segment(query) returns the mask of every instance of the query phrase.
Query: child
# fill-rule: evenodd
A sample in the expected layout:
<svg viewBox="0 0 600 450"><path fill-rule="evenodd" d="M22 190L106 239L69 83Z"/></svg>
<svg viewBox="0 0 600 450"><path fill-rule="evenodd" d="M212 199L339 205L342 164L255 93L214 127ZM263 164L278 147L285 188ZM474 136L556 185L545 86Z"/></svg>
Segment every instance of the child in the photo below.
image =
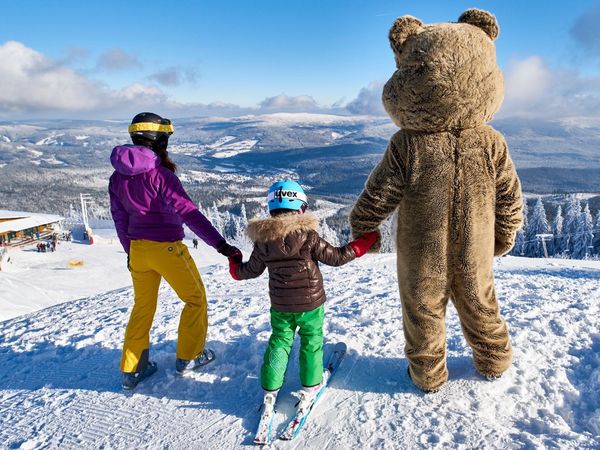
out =
<svg viewBox="0 0 600 450"><path fill-rule="evenodd" d="M329 372L323 370L323 327L325 294L322 276L318 266L318 261L333 266L341 266L366 253L378 238L375 232L368 233L342 247L334 247L320 237L317 231L318 221L314 215L305 213L307 206L307 198L301 186L293 181L286 180L272 184L268 194L268 205L271 217L266 219L249 221L247 233L254 242L254 249L247 263L239 263L230 258L230 273L234 279L241 280L258 277L268 268L271 305L271 319L272 331L261 370L261 384L265 392L265 403L273 405L278 392L282 385L296 329L301 338L300 357L300 377L303 388L300 394L301 400L311 401L322 385L326 383Z"/></svg>

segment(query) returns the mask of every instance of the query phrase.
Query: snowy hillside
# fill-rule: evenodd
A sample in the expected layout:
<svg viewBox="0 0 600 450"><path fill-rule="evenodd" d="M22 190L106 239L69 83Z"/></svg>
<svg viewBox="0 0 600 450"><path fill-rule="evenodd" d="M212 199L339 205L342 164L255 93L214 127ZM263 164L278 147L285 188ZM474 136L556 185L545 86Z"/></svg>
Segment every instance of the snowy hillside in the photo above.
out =
<svg viewBox="0 0 600 450"><path fill-rule="evenodd" d="M275 441L274 448L348 449L483 448L600 448L600 262L519 259L510 257L497 261L497 289L503 312L509 324L515 351L515 365L500 381L484 382L474 371L454 309L448 309L448 362L451 381L437 394L425 395L415 389L406 376L407 362L402 351L404 343L393 255L370 255L339 269L323 268L328 296L325 327L326 351L337 341L346 341L350 352L297 442ZM163 286L152 333L151 355L159 363L159 372L130 395L121 391L118 367L124 331L132 299L131 287L114 288L96 263L92 252L85 257L91 272L107 280L108 291L0 322L0 448L163 448L236 449L250 446L261 394L257 377L269 332L266 276L249 282L232 282L223 263L213 264L220 257L209 250L192 251L203 276L209 296L209 346L216 350L218 360L204 371L181 378L174 376L174 355L178 316L183 306L168 286ZM297 353L295 348L277 417L277 431L292 414L294 399L288 394L299 387ZM122 276L122 253L103 251L102 264ZM68 272L56 270L58 280Z"/></svg>

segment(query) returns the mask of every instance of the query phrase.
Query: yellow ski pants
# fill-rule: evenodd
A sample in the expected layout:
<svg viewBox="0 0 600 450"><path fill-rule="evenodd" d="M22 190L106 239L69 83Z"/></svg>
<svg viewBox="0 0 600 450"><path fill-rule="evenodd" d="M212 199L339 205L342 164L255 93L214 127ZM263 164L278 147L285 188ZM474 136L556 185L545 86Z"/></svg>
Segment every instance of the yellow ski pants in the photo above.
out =
<svg viewBox="0 0 600 450"><path fill-rule="evenodd" d="M121 372L136 372L145 368L137 366L146 365L150 339L149 334L156 309L161 276L165 279L185 304L179 321L177 351L177 358L191 360L198 356L204 348L207 330L207 305L205 289L196 265L189 253L186 245L181 242L160 242L144 240L132 240L130 250L130 268L134 290L134 304L126 330L121 365Z"/></svg>

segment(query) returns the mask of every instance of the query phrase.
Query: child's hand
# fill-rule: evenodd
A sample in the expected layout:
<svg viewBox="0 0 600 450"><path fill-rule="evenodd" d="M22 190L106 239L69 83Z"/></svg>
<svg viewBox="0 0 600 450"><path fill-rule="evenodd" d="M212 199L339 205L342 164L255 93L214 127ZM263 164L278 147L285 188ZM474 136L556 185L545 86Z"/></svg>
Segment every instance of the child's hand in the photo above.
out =
<svg viewBox="0 0 600 450"><path fill-rule="evenodd" d="M230 257L228 258L229 262L229 270L230 274L234 280L239 280L239 278L237 274L237 271L241 263L242 258L241 251L239 257L239 261L238 263L237 254L236 257Z"/></svg>
<svg viewBox="0 0 600 450"><path fill-rule="evenodd" d="M348 244L352 247L357 257L361 257L374 245L378 238L378 234L375 230L371 232L368 232L360 236L353 241Z"/></svg>

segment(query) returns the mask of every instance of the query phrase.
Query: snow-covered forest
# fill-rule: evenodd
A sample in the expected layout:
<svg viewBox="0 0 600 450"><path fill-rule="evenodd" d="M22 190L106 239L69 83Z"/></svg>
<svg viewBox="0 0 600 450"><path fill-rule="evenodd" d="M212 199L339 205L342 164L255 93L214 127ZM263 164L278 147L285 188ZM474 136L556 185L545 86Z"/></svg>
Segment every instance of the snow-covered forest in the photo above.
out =
<svg viewBox="0 0 600 450"><path fill-rule="evenodd" d="M553 201L548 209L552 208L552 213L548 213L542 197L532 198L524 203L524 225L517 233L515 246L510 255L539 258L550 257L569 259L600 259L600 209L592 213L589 202L574 194L561 196L553 196ZM247 203L218 206L215 201L208 207L199 202L199 208L221 233L226 238L242 248L248 248L252 245L245 233L248 218L266 217L267 211L255 198ZM348 218L350 207L317 199L315 203L315 210L320 218L320 228L322 236L329 242L335 245L343 245L351 239ZM382 252L389 253L395 251L395 216L392 216L379 227L382 234ZM105 207L94 204L90 209L92 227L106 228L113 226L110 214ZM67 214L66 225L77 223L81 220L77 210L72 204Z"/></svg>
<svg viewBox="0 0 600 450"><path fill-rule="evenodd" d="M517 234L516 243L511 254L515 256L538 257L557 257L569 259L581 259L600 258L600 209L593 216L588 202L582 202L576 194L564 197L564 204L558 204L552 217L548 217L542 198L538 196L533 208L528 208L528 202L524 202L524 224ZM250 245L244 233L248 219L245 205L242 205L240 213L236 214L219 208L214 202L212 207L203 210L205 214L226 237L244 247ZM337 211L331 217L323 217L320 222L321 232L325 239L335 245L342 245L350 239L350 232L347 222L348 207ZM394 251L395 227L394 223L395 217L391 217L380 226L383 244L382 252L389 253ZM338 220L340 214L344 220Z"/></svg>
<svg viewBox="0 0 600 450"><path fill-rule="evenodd" d="M522 228L517 234L516 242L512 254L516 256L539 257L555 257L578 259L596 258L600 257L600 209L593 216L588 202L582 203L576 195L569 195L564 203L557 206L553 215L549 217L541 197L537 197L531 212L527 202L524 203L524 223Z"/></svg>

